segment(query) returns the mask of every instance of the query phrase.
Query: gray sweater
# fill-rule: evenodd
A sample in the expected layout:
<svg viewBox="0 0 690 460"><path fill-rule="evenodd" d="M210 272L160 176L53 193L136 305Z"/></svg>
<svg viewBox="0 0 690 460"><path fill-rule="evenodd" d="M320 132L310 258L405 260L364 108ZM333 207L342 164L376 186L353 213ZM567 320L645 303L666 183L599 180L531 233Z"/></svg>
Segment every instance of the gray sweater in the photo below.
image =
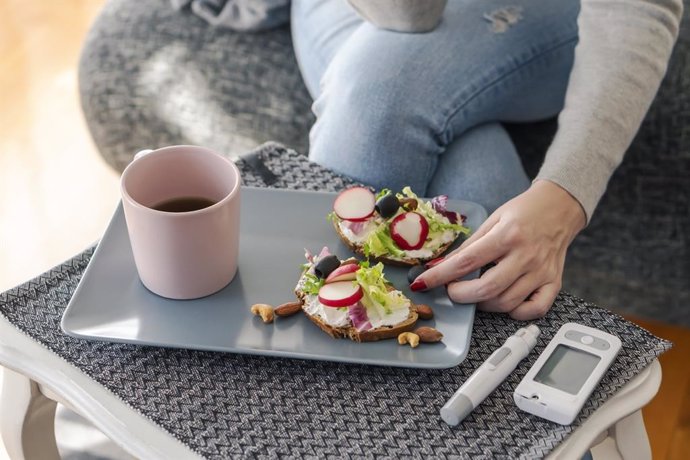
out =
<svg viewBox="0 0 690 460"><path fill-rule="evenodd" d="M682 11L682 0L581 0L581 10L578 18L579 42L575 51L575 60L566 94L565 105L558 118L559 128L536 179L545 179L560 185L580 202L589 222L613 172L620 163L655 95L666 69L673 45L677 37ZM408 32L422 32L432 29L437 23L446 0L348 0L361 16L379 27Z"/></svg>

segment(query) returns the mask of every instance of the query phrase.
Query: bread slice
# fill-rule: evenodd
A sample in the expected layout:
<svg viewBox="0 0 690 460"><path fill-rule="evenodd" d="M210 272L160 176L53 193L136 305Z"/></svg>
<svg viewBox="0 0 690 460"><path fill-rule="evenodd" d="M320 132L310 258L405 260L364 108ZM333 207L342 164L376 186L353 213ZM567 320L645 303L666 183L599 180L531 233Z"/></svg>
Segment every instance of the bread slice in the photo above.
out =
<svg viewBox="0 0 690 460"><path fill-rule="evenodd" d="M370 259L381 262L385 264L399 266L412 266L421 264L439 257L458 239L457 238L441 246L428 258L397 258L390 256L370 257ZM342 231L339 224L341 220L336 218L331 220L335 229L335 230L343 242L354 252L363 256L364 256L363 246L350 240Z"/></svg>
<svg viewBox="0 0 690 460"><path fill-rule="evenodd" d="M359 331L355 328L351 326L343 327L336 327L325 323L322 319L317 316L309 314L304 307L308 297L303 291L296 289L295 293L302 304L302 311L310 320L330 336L337 339L342 338L348 338L356 342L370 342L396 338L400 333L410 331L414 328L419 317L416 308L416 304L410 303L410 312L406 320L392 326L384 326L377 328L364 331ZM394 290L394 286L388 286L390 290Z"/></svg>

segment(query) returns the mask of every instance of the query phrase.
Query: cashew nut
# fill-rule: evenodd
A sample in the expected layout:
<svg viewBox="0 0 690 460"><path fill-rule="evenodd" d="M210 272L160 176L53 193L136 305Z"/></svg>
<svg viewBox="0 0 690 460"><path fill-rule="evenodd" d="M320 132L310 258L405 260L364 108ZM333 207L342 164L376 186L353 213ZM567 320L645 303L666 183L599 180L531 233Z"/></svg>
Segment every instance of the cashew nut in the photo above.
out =
<svg viewBox="0 0 690 460"><path fill-rule="evenodd" d="M265 304L254 304L251 308L251 313L255 315L260 316L264 323L272 323L274 318L273 307L269 305Z"/></svg>
<svg viewBox="0 0 690 460"><path fill-rule="evenodd" d="M410 332L404 332L398 335L398 342L400 345L409 344L412 348L416 348L419 345L420 339L418 335L414 333Z"/></svg>

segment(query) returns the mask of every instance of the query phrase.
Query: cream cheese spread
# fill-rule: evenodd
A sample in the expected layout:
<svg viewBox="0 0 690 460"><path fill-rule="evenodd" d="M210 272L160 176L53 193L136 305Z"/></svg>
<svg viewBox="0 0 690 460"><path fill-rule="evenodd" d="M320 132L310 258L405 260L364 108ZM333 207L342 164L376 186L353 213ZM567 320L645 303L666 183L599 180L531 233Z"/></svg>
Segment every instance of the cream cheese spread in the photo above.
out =
<svg viewBox="0 0 690 460"><path fill-rule="evenodd" d="M405 251L406 257L423 259L432 257L438 248L454 240L456 236L452 230L446 230L441 234L424 243L424 247L417 250L409 250ZM436 248L433 250L428 248Z"/></svg>
<svg viewBox="0 0 690 460"><path fill-rule="evenodd" d="M369 320L373 328L378 328L384 326L394 326L406 320L410 313L410 304L409 299L405 304L387 313L382 307L378 306L366 309ZM392 291L391 294L401 292L399 291Z"/></svg>
<svg viewBox="0 0 690 460"><path fill-rule="evenodd" d="M374 230L378 227L379 223L374 219L369 219L363 226L362 231L356 234L349 228L347 223L341 220L338 225L342 233L351 241L356 244L362 244Z"/></svg>
<svg viewBox="0 0 690 460"><path fill-rule="evenodd" d="M304 307L305 312L311 315L319 318L326 324L336 327L348 327L352 325L349 316L347 308L337 308L325 306L318 301L318 296L312 295L306 296Z"/></svg>
<svg viewBox="0 0 690 460"><path fill-rule="evenodd" d="M345 307L340 308L328 307L319 302L317 295L309 295L305 297L304 310L306 313L317 317L325 323L334 327L349 327L353 326L349 316L348 309ZM383 307L377 305L366 309L370 324L374 329L385 326L393 326L406 320L410 313L410 308L411 304L408 300L404 306L396 308L388 314ZM304 284L301 278L298 284L298 289ZM392 291L392 294L397 293L403 294L399 291Z"/></svg>

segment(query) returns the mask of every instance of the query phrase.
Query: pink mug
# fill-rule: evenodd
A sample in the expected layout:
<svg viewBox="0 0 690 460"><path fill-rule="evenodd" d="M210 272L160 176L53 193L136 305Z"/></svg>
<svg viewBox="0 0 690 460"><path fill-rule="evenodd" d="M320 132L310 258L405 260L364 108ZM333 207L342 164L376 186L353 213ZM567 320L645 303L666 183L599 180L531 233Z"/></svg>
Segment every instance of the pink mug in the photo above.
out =
<svg viewBox="0 0 690 460"><path fill-rule="evenodd" d="M129 236L137 270L142 283L151 291L163 297L174 299L192 299L207 296L220 290L232 281L236 273L239 245L239 230L241 181L240 172L233 162L206 148L185 145L167 147L137 155L124 171L121 178L121 194Z"/></svg>

